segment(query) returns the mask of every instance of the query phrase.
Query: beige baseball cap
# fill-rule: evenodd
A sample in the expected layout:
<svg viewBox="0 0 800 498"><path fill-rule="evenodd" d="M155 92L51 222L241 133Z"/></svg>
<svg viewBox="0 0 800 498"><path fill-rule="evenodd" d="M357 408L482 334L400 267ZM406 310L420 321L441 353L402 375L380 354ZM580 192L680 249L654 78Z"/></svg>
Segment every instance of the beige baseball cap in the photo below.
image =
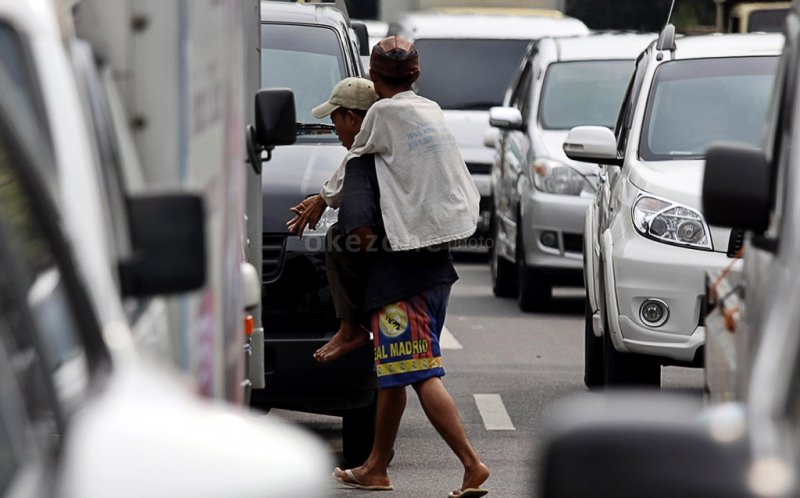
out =
<svg viewBox="0 0 800 498"><path fill-rule="evenodd" d="M375 91L372 81L364 78L354 77L349 77L342 80L334 87L328 100L327 101L312 109L313 116L317 118L323 118L328 116L341 106L349 109L368 110L371 105L379 98Z"/></svg>

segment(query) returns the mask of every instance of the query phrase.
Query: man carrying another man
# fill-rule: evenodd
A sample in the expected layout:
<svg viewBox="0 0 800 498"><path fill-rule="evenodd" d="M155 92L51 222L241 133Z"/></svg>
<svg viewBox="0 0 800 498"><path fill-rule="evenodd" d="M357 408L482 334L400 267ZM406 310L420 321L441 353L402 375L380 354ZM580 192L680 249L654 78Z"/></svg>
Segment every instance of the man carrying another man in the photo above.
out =
<svg viewBox="0 0 800 498"><path fill-rule="evenodd" d="M428 418L462 463L465 470L461 487L449 496L472 497L487 494L480 486L489 476L489 469L481 462L466 435L455 404L440 379L444 375L438 340L444 323L450 288L458 278L446 243L465 238L474 232L478 214L478 194L437 104L416 95L410 88L419 74L418 54L410 42L392 36L378 43L372 52L370 73L380 99L367 113L342 166L317 197L295 207L296 216L289 228L300 232L308 223L314 224L326 205L339 206L339 231L368 259L362 309L370 311L379 388L375 441L371 454L361 467L346 470L336 469L333 475L345 485L374 490L392 489L386 469L406 402L406 386L412 385ZM369 339L363 330L343 332L344 326L316 355L322 362L342 355ZM343 142L348 135L340 110L343 102L335 88L330 100L314 110L329 113Z"/></svg>

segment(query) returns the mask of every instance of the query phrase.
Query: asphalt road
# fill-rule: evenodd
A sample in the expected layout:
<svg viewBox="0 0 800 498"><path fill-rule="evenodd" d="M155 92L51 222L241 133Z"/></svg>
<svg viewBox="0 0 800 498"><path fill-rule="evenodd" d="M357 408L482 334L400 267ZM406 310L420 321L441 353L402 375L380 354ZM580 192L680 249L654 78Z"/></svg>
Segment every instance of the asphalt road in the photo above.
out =
<svg viewBox="0 0 800 498"><path fill-rule="evenodd" d="M453 288L446 326L452 336L443 339L443 356L446 371L445 384L457 404L467 432L482 459L493 472L485 486L494 497L537 497L535 471L544 414L553 402L567 395L589 393L583 385L583 289L557 289L553 312L545 314L527 314L520 312L514 299L497 299L492 295L487 262L476 258L456 264L461 278ZM381 497L444 497L461 483L462 469L458 461L428 422L413 392L409 390L409 400L395 448L396 455L389 469L394 491L380 493ZM274 410L270 416L279 416L299 423L318 433L330 446L335 459L341 448L340 435L341 420L337 418ZM698 397L702 396L702 370L669 367L664 369L664 390L684 390ZM337 485L332 478L331 497L365 496L368 492Z"/></svg>

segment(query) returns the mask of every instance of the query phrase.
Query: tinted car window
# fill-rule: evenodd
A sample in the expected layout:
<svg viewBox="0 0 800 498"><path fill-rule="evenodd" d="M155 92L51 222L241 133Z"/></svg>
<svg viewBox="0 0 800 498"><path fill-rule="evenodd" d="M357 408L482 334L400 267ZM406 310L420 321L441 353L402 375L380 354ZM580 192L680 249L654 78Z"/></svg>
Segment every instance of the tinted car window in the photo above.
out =
<svg viewBox="0 0 800 498"><path fill-rule="evenodd" d="M262 88L277 87L291 88L294 92L297 120L302 123L322 123L331 124L329 118L317 119L311 113L311 109L328 99L333 88L340 80L347 76L340 42L335 30L321 26L287 25L264 23L262 27L261 76L261 84Z"/></svg>
<svg viewBox="0 0 800 498"><path fill-rule="evenodd" d="M32 68L27 57L22 41L16 32L9 26L0 21L0 63L8 79L6 83L10 83L8 90L13 91L18 102L25 106L38 122L40 131L46 131L44 115L32 76Z"/></svg>
<svg viewBox="0 0 800 498"><path fill-rule="evenodd" d="M658 160L702 158L709 144L715 141L735 141L757 146L761 145L778 59L774 57L743 57L676 61L663 64L658 68L649 99L640 147L640 156L646 160Z"/></svg>
<svg viewBox="0 0 800 498"><path fill-rule="evenodd" d="M420 77L416 83L419 94L436 102L444 109L461 110L487 110L491 107L501 105L507 88L525 53L530 40L452 39L421 39L414 42L420 56Z"/></svg>
<svg viewBox="0 0 800 498"><path fill-rule="evenodd" d="M42 363L36 349L35 339L31 329L24 290L30 282L25 277L18 258L11 259L8 251L11 241L7 235L11 227L17 231L28 231L24 224L29 221L27 213L28 208L13 175L9 173L7 152L0 139L0 234L3 238L0 249L0 340L0 346L5 353L16 384L24 395L24 408L26 415L38 433L44 438L55 430L57 416L51 404L51 395L46 378L47 367ZM46 261L42 248L32 244L18 244L15 253L20 254L23 249L31 250L27 261L35 261L38 266Z"/></svg>
<svg viewBox="0 0 800 498"><path fill-rule="evenodd" d="M0 493L5 492L9 486L19 464L18 459L12 448L12 442L4 423L0 423Z"/></svg>
<svg viewBox="0 0 800 498"><path fill-rule="evenodd" d="M80 322L74 311L55 251L42 226L33 197L20 176L20 171L35 169L25 161L12 145L14 139L0 130L0 230L5 244L19 256L12 262L3 261L3 278L13 279L13 284L24 293L24 305L28 308L42 344L45 368L52 376L60 399L69 406L77 402L87 390L89 369L81 338ZM34 345L30 325L25 325L21 305L10 300L4 306L0 306L0 320L5 320L9 329L15 332L15 343L5 345L10 354L33 355Z"/></svg>
<svg viewBox="0 0 800 498"><path fill-rule="evenodd" d="M42 338L47 369L52 373L64 401L71 401L86 388L88 370L77 328L77 323L69 305L65 287L51 250L32 218L30 205L14 178L9 175L4 159L0 157L0 214L5 230L11 237L9 241L25 259L16 263L23 266L21 274L25 277L21 283L27 290L27 302ZM17 349L32 348L31 340L19 337ZM31 334L25 327L25 335Z"/></svg>
<svg viewBox="0 0 800 498"><path fill-rule="evenodd" d="M748 32L782 32L785 19L787 18L788 9L774 9L770 10L762 10L751 13L748 22Z"/></svg>
<svg viewBox="0 0 800 498"><path fill-rule="evenodd" d="M543 84L539 116L542 127L546 129L567 129L582 125L595 125L613 127L621 105L626 86L633 72L634 66L633 61L597 61L563 62L550 65Z"/></svg>

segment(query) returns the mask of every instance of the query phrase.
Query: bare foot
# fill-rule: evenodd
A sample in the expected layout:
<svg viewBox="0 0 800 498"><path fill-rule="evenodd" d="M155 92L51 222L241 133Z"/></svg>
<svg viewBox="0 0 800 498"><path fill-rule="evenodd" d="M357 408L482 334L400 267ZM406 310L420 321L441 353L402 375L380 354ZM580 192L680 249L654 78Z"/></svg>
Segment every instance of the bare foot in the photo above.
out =
<svg viewBox="0 0 800 498"><path fill-rule="evenodd" d="M387 474L371 474L361 467L344 470L336 467L332 476L342 483L348 486L369 490L384 490L388 491L393 489Z"/></svg>
<svg viewBox="0 0 800 498"><path fill-rule="evenodd" d="M480 462L473 468L465 469L464 479L463 480L461 490L473 489L477 489L490 477L490 471L487 466Z"/></svg>
<svg viewBox="0 0 800 498"><path fill-rule="evenodd" d="M314 359L321 363L326 363L334 360L355 349L369 341L369 335L366 330L359 328L357 333L348 333L341 329L324 345L314 353Z"/></svg>

